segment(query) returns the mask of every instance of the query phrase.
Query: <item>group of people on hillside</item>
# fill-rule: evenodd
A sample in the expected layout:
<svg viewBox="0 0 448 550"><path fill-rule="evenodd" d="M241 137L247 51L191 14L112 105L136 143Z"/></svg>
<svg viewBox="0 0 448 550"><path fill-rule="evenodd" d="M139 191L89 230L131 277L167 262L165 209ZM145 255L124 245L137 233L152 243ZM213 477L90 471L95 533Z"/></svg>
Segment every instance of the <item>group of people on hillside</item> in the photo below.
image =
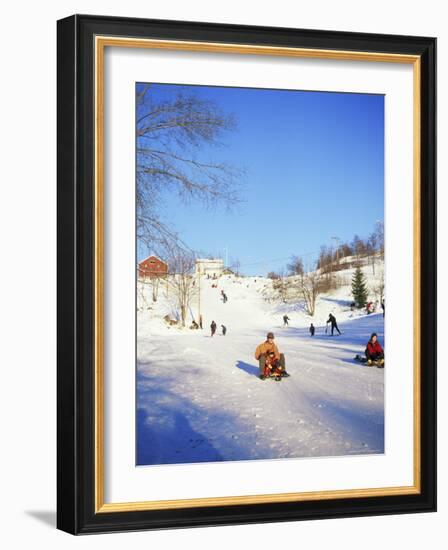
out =
<svg viewBox="0 0 448 550"><path fill-rule="evenodd" d="M188 328L193 329L203 329L203 318L201 313L199 316L199 325L194 318L192 321L192 323L190 327Z"/></svg>
<svg viewBox="0 0 448 550"><path fill-rule="evenodd" d="M199 324L193 319L190 329L203 329L203 320L202 313L199 317ZM213 337L216 333L217 325L214 319L210 325L211 337ZM221 289L221 295L223 303L227 303L228 299L227 295L223 289ZM226 325L221 325L222 335L225 336L227 331ZM215 283L213 283L211 288L216 288L219 286ZM214 276L213 279L217 279Z"/></svg>
<svg viewBox="0 0 448 550"><path fill-rule="evenodd" d="M272 378L276 381L280 381L285 377L289 377L289 373L286 370L286 362L285 355L281 353L274 341L274 336L273 332L268 332L265 341L258 345L255 351L255 358L258 362L259 366L259 379L264 380L268 378ZM376 333L372 333L370 338L366 345L365 352L365 358L361 361L371 366L384 367L384 351L379 341ZM311 323L310 332L312 326L314 335L314 328Z"/></svg>
<svg viewBox="0 0 448 550"><path fill-rule="evenodd" d="M326 323L326 327L325 332L327 332L328 324L329 323L331 323L331 334L333 337L335 329L340 335L342 333L339 329L336 318L335 317L331 312L328 319ZM283 326L289 326L289 322L290 318L286 315L284 315L283 318ZM313 336L315 335L315 326L311 322L309 329L310 335Z"/></svg>
<svg viewBox="0 0 448 550"><path fill-rule="evenodd" d="M216 333L217 325L215 321L213 320L210 326L211 333L211 337L213 337ZM221 289L221 295L224 305L228 300L227 294L223 291L225 290ZM225 325L221 324L222 335L225 336L227 332L227 328Z"/></svg>
<svg viewBox="0 0 448 550"><path fill-rule="evenodd" d="M210 326L211 333L211 337L213 337L214 336L216 332L217 326L216 322L213 320ZM225 325L221 325L222 335L225 336L227 331L227 329Z"/></svg>
<svg viewBox="0 0 448 550"><path fill-rule="evenodd" d="M340 335L341 333L337 324L337 321L334 315L330 313L327 321L326 324L325 332L327 332L328 327L328 323L331 323L331 336L335 335L334 334L334 330L336 330ZM315 326L311 322L309 329L310 335L313 336L315 335Z"/></svg>
<svg viewBox="0 0 448 550"><path fill-rule="evenodd" d="M369 314L376 312L379 304L378 300L377 300L374 302L370 301L366 303L365 310L366 308L366 313ZM383 308L383 304L382 302L382 306Z"/></svg>
<svg viewBox="0 0 448 550"><path fill-rule="evenodd" d="M329 322L330 323L331 333L333 337L335 329L340 336L342 334L338 326L336 317L330 312L328 320L326 322L325 334L327 331ZM376 310L377 304L373 304L373 302L369 302L366 306L366 311L368 314L373 312ZM290 318L285 314L283 317L283 326L289 326L289 322ZM309 329L310 335L313 336L315 335L315 326L311 322ZM384 300L381 302L381 306L383 313L383 318L385 313L385 305Z"/></svg>
<svg viewBox="0 0 448 550"><path fill-rule="evenodd" d="M199 329L203 329L203 321L202 314L200 314L199 319L199 324L193 319L191 324L190 329L196 330ZM211 335L212 338L216 333L217 327L216 323L213 319L210 325ZM226 326L222 324L221 327L222 335L225 336L227 332L227 328Z"/></svg>
<svg viewBox="0 0 448 550"><path fill-rule="evenodd" d="M221 296L223 303L226 303L228 301L228 297L226 293L222 288L221 290ZM218 284L217 283L213 283L211 286L211 288L218 288Z"/></svg>

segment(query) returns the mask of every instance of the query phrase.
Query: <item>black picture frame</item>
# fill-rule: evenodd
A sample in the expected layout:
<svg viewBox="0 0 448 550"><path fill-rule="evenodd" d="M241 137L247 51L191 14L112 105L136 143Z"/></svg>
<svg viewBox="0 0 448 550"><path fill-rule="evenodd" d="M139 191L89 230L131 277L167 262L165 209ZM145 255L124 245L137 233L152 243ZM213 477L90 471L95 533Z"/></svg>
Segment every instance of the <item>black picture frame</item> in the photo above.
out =
<svg viewBox="0 0 448 550"><path fill-rule="evenodd" d="M436 38L248 26L77 15L58 21L57 31L58 151L57 158L58 206L58 340L57 412L58 424L57 489L58 495L57 528L73 534L299 520L436 511L436 124ZM94 168L95 162L94 92L94 40L96 35L238 44L414 55L419 56L421 64L421 147L420 151L421 203L420 216L421 254L420 325L422 365L420 370L421 404L420 428L421 446L421 482L419 494L359 497L303 501L96 513L95 507L95 379L94 374L95 286L95 240Z"/></svg>

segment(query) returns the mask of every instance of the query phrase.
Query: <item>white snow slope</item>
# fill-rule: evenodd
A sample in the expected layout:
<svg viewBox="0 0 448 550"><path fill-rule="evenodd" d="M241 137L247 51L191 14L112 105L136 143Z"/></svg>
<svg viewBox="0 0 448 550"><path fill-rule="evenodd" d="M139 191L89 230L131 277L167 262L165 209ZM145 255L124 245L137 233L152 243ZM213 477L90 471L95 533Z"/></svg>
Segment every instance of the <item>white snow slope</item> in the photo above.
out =
<svg viewBox="0 0 448 550"><path fill-rule="evenodd" d="M204 330L168 328L161 318L174 310L162 289L158 301L149 309L140 307L138 312L137 379L137 465L297 457L335 456L384 452L384 370L364 366L352 360L356 353L362 353L371 333L377 332L381 343L385 343L382 313L368 315L350 311L350 286L340 288L333 296L320 296L314 318L307 317L299 304L268 303L264 296L271 282L264 278L224 276L218 280L218 288L211 288L212 281L202 281L201 296ZM274 330L276 343L285 355L287 370L291 376L279 382L258 379L258 363L253 356L256 346L264 340L268 330ZM333 337L324 331L329 312L334 312L343 335ZM212 338L208 327L213 319L218 325L217 334ZM311 320L316 325L316 334L312 339L307 329ZM283 328L282 317L285 312L290 318L290 327ZM222 288L228 294L228 302L224 304L219 296ZM221 335L221 324L227 325L227 336Z"/></svg>

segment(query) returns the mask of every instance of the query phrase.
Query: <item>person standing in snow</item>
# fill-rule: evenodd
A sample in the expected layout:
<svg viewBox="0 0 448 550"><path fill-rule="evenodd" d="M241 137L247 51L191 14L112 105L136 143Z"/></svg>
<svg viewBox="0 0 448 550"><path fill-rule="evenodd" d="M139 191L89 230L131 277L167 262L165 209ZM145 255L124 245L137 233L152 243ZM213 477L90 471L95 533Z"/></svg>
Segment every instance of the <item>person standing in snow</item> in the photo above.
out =
<svg viewBox="0 0 448 550"><path fill-rule="evenodd" d="M214 334L215 334L217 326L214 320L213 320L210 326L211 332L211 336L212 338Z"/></svg>
<svg viewBox="0 0 448 550"><path fill-rule="evenodd" d="M288 321L290 320L288 316L285 314L283 317L284 326L288 326L289 325Z"/></svg>
<svg viewBox="0 0 448 550"><path fill-rule="evenodd" d="M278 348L274 342L274 334L269 331L265 341L256 347L255 356L259 363L259 377L262 381L266 378L265 373L266 362L269 355L270 365L279 369L284 377L288 376L290 375L286 372L285 359L284 354L279 352ZM272 360L270 354L274 353Z"/></svg>
<svg viewBox="0 0 448 550"><path fill-rule="evenodd" d="M226 326L222 325L221 324L222 331L222 335L225 336L227 331L227 330Z"/></svg>
<svg viewBox="0 0 448 550"><path fill-rule="evenodd" d="M224 291L225 290L221 290L222 300L223 298L223 303L226 303L227 301L227 296Z"/></svg>
<svg viewBox="0 0 448 550"><path fill-rule="evenodd" d="M341 333L337 325L337 321L334 315L330 313L329 316L329 317L326 323L331 323L331 334L333 337L334 333L334 329L336 329L340 335Z"/></svg>
<svg viewBox="0 0 448 550"><path fill-rule="evenodd" d="M202 314L200 314L199 317L199 324L201 331L203 328L203 321Z"/></svg>
<svg viewBox="0 0 448 550"><path fill-rule="evenodd" d="M315 332L315 328L313 324L312 322L309 328L309 331L312 337L313 335L314 337Z"/></svg>

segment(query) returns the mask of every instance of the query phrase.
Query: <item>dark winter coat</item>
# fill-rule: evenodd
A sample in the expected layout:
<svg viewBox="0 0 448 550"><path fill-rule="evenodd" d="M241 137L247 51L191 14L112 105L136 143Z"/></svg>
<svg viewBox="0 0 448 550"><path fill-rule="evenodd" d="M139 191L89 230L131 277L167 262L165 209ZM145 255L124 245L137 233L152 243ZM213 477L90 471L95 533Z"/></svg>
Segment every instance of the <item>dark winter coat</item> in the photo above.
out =
<svg viewBox="0 0 448 550"><path fill-rule="evenodd" d="M328 318L327 323L331 322L332 325L336 325L337 323L336 319L331 313Z"/></svg>

